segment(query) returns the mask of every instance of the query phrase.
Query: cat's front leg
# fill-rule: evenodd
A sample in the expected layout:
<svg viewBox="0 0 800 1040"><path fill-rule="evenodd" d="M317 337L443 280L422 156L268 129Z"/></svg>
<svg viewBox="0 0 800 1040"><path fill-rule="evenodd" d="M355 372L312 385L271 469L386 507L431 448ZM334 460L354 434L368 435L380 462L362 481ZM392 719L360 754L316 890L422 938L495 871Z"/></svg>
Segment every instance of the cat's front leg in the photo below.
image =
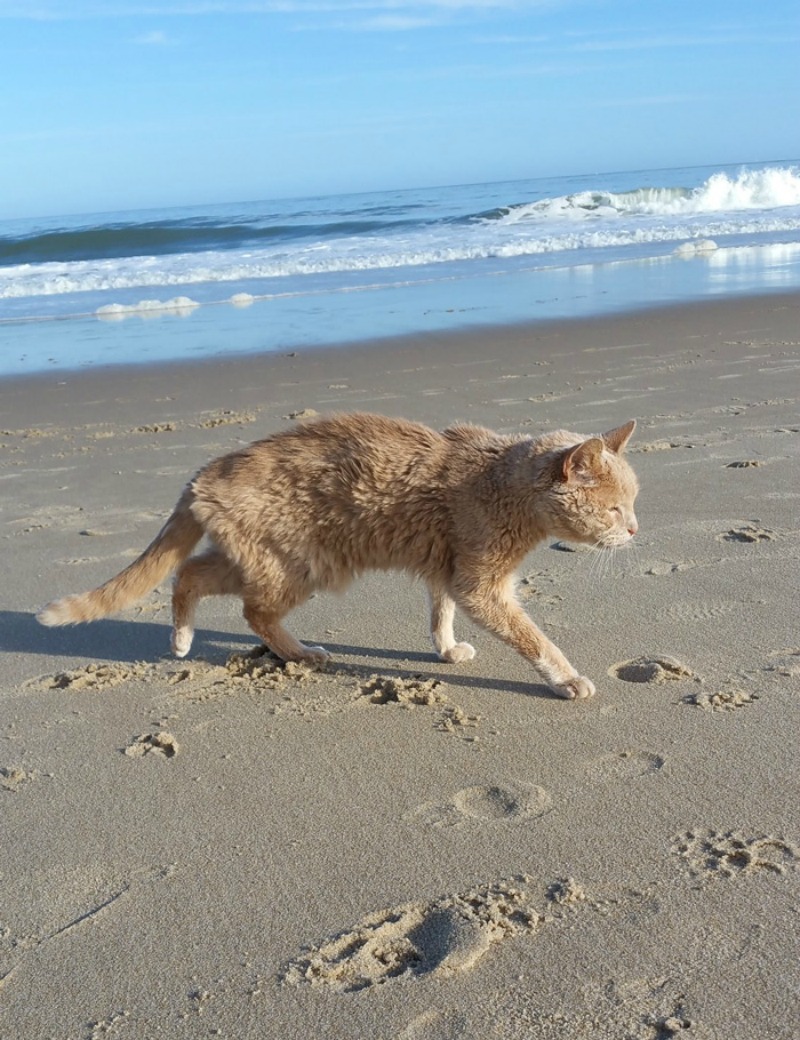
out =
<svg viewBox="0 0 800 1040"><path fill-rule="evenodd" d="M566 699L586 699L595 695L596 689L589 677L581 676L576 673L574 678L563 683L559 683L549 682L548 684L552 690L560 696Z"/></svg>
<svg viewBox="0 0 800 1040"><path fill-rule="evenodd" d="M428 587L430 602L430 627L433 644L439 658L450 663L458 663L472 659L475 655L475 648L467 642L456 642L453 625L455 610L455 602L440 586L430 583Z"/></svg>
<svg viewBox="0 0 800 1040"><path fill-rule="evenodd" d="M482 578L477 580L462 576L455 579L453 591L459 605L479 623L530 661L553 692L566 699L584 699L595 695L595 688L591 680L579 674L559 649L531 620L515 599L512 578L500 581Z"/></svg>

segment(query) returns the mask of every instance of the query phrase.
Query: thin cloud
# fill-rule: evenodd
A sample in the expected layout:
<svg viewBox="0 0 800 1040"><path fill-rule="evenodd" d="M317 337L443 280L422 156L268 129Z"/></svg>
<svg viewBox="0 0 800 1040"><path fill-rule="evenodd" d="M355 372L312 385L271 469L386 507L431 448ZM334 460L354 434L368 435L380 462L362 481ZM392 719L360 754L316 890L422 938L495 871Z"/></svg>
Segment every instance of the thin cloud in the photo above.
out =
<svg viewBox="0 0 800 1040"><path fill-rule="evenodd" d="M148 46L166 46L169 42L166 33L160 30L154 30L135 37L133 42L139 45Z"/></svg>
<svg viewBox="0 0 800 1040"><path fill-rule="evenodd" d="M378 32L405 32L419 29L435 27L442 25L444 20L435 18L427 18L419 16L392 14L385 14L366 19L357 19L350 22L339 23L336 27L355 31Z"/></svg>
<svg viewBox="0 0 800 1040"><path fill-rule="evenodd" d="M751 26L713 26L701 27L700 31L686 34L668 33L647 36L633 29L626 35L605 35L599 30L590 34L571 33L567 35L578 38L582 35L588 37L569 44L567 49L577 52L603 52L642 51L658 49L721 46L736 44L752 45L756 43L767 44L794 42L798 38L795 25L788 32L777 32L763 24L755 24Z"/></svg>
<svg viewBox="0 0 800 1040"><path fill-rule="evenodd" d="M545 35L503 34L499 34L485 35L475 36L473 42L479 45L486 46L514 46L518 47L543 44L553 42L553 38Z"/></svg>

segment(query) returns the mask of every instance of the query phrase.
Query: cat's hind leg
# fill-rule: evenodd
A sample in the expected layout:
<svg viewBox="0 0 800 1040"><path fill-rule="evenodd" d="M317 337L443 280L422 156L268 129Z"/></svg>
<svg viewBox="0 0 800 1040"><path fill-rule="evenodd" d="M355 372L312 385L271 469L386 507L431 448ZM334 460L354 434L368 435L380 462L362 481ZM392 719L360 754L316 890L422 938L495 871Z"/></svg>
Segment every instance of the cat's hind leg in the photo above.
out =
<svg viewBox="0 0 800 1040"><path fill-rule="evenodd" d="M281 622L291 609L306 600L311 591L302 591L295 589L291 595L276 596L275 587L262 589L250 586L244 593L243 615L254 632L259 636L272 652L285 661L305 662L314 666L320 666L330 658L330 654L322 646L307 646L299 641L286 630Z"/></svg>
<svg viewBox="0 0 800 1040"><path fill-rule="evenodd" d="M197 604L201 598L212 595L241 595L242 585L239 569L216 546L205 552L189 558L181 566L175 575L172 598L173 627L171 639L171 645L174 655L181 658L186 656L191 648L194 632L194 620Z"/></svg>
<svg viewBox="0 0 800 1040"><path fill-rule="evenodd" d="M455 602L440 586L430 583L428 589L430 600L430 627L433 644L440 660L455 663L470 660L475 657L475 648L467 642L456 642L453 625L455 610Z"/></svg>

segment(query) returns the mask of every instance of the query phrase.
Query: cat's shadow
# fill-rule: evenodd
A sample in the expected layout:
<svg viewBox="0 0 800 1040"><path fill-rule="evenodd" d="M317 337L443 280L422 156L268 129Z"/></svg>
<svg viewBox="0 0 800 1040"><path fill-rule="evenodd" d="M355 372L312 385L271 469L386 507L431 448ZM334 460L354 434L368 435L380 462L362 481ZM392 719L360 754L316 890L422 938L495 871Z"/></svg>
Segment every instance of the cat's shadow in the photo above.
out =
<svg viewBox="0 0 800 1040"><path fill-rule="evenodd" d="M346 657L387 659L395 662L402 661L419 662L419 670L379 665L382 674L394 677L409 678L429 669L432 664L438 666L435 672L431 670L428 674L432 677L439 678L449 686L507 692L549 699L559 699L548 687L540 683L509 680L463 674L458 671L470 665L447 666L437 660L431 652L424 653L356 646L326 642L325 647L332 655L332 666L334 670L338 661L347 669ZM374 670L368 665L358 664L357 671L366 673Z"/></svg>
<svg viewBox="0 0 800 1040"><path fill-rule="evenodd" d="M100 620L89 625L83 625L47 628L40 625L33 614L19 611L0 611L0 651L8 653L20 653L50 656L84 657L88 659L114 661L126 660L137 661L157 659L169 651L169 628L164 624L139 620L134 623L124 620ZM207 633L218 640L231 639L230 634L219 632Z"/></svg>
<svg viewBox="0 0 800 1040"><path fill-rule="evenodd" d="M0 611L0 652L76 658L105 661L153 661L166 657L173 659L169 653L169 626L157 622L105 619L86 625L43 628L32 613L17 611ZM435 660L431 652L411 651L326 642L325 646L332 655L332 670L339 664L345 670L352 668L355 673L367 675L376 670L393 677L410 678L430 669L430 674L443 680L450 686L471 689L485 689L550 699L555 696L547 687L534 681L527 682L460 674L457 666L450 668ZM232 651L250 652L260 645L255 636L203 629L198 630L189 661L198 657L220 657L220 664ZM348 658L360 658L359 663L348 665ZM414 667L402 667L413 662ZM364 662L375 661L375 666Z"/></svg>

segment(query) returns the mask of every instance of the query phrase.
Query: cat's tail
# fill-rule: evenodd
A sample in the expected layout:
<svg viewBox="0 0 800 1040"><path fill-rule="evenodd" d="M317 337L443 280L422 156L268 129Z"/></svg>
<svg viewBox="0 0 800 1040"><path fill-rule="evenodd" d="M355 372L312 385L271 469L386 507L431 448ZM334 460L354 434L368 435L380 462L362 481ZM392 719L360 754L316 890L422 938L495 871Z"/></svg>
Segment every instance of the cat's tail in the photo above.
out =
<svg viewBox="0 0 800 1040"><path fill-rule="evenodd" d="M60 626L96 620L117 612L138 600L153 589L188 557L203 535L203 529L192 513L191 506L194 496L190 485L183 493L172 514L156 537L138 558L120 573L96 589L80 594L70 595L50 603L37 614L37 621L46 626Z"/></svg>

